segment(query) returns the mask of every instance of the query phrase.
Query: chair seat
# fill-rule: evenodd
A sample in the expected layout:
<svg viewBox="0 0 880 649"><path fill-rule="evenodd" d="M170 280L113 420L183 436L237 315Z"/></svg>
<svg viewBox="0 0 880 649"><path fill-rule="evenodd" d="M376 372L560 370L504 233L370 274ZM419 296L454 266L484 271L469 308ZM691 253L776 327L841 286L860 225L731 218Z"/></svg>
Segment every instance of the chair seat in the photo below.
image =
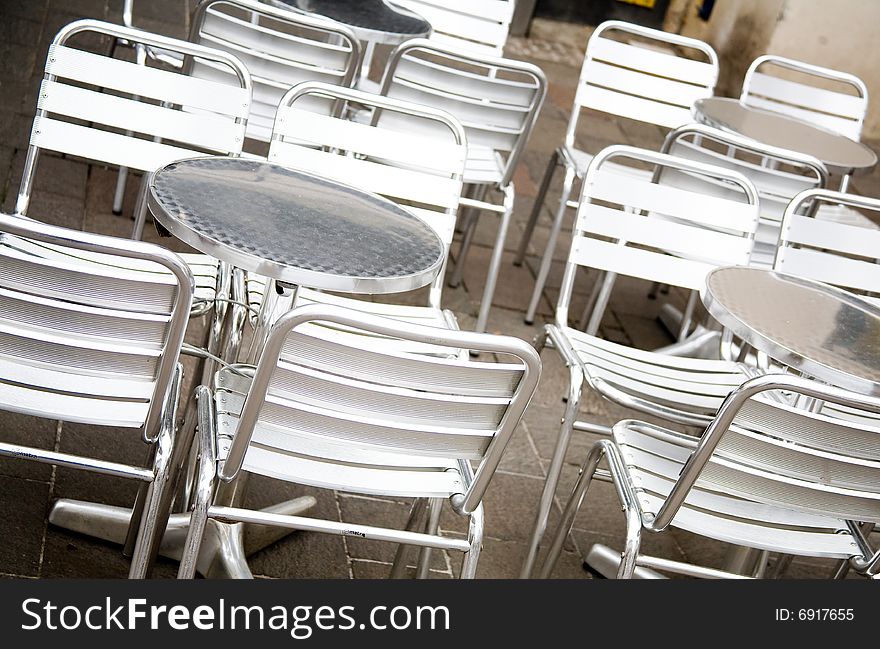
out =
<svg viewBox="0 0 880 649"><path fill-rule="evenodd" d="M681 357L641 350L607 341L567 326L564 332L585 368L586 375L591 384L608 398L617 401L621 393L648 406L657 405L709 420L729 392L759 371L741 364L729 361Z"/></svg>
<svg viewBox="0 0 880 649"><path fill-rule="evenodd" d="M463 179L464 184L497 184L502 181L504 173L504 162L500 156L493 148L481 145L468 145L468 150Z"/></svg>
<svg viewBox="0 0 880 649"><path fill-rule="evenodd" d="M875 230L879 227L875 222L857 210L845 205L822 203L819 207L816 213L816 218L827 221L835 222L847 225L869 228Z"/></svg>
<svg viewBox="0 0 880 649"><path fill-rule="evenodd" d="M611 171L616 174L620 174L644 180L650 180L652 172L644 169L639 169L631 166L623 165L612 162L607 162L602 166L607 170ZM578 149L566 148L565 153L576 163L576 172L578 177L583 177L587 168L594 157L594 155Z"/></svg>
<svg viewBox="0 0 880 649"><path fill-rule="evenodd" d="M698 481L672 522L673 526L720 541L765 550L787 554L841 559L861 554L843 520L735 497L710 488L705 481ZM638 492L639 507L643 513L656 514L678 478L684 464L696 445L695 438L638 422L624 421L613 427L613 439L621 453L626 470Z"/></svg>
<svg viewBox="0 0 880 649"><path fill-rule="evenodd" d="M286 425L277 429L269 425L258 422L242 466L247 471L294 483L361 494L400 497L446 498L464 491L457 460L391 452L380 447L339 439L334 439ZM227 370L217 374L215 398L217 408L218 460L222 462L226 458L251 379Z"/></svg>
<svg viewBox="0 0 880 649"><path fill-rule="evenodd" d="M414 324L436 327L449 330L458 330L459 326L455 317L451 311L428 306L405 305L370 302L363 299L351 298L301 287L297 292L296 305L286 304L274 312L273 320L294 306L316 303L333 305ZM261 308L265 294L266 286L265 278L255 273L246 273L247 302L252 308L252 315ZM459 357L463 350L425 344L394 340L399 350L414 353L428 353L435 355ZM363 336L362 332L349 334Z"/></svg>

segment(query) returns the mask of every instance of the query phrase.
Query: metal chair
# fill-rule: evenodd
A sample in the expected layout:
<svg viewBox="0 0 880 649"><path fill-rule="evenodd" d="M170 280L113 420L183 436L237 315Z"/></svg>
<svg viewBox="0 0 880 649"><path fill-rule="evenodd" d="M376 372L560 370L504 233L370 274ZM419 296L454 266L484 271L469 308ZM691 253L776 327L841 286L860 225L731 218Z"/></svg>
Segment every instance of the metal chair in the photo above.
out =
<svg viewBox="0 0 880 649"><path fill-rule="evenodd" d="M600 440L593 446L569 499L541 575L548 578L601 458L606 458L626 520L626 540L622 557L602 546L592 546L586 562L603 574L627 579L646 569L652 577L657 569L690 576L714 578L742 578L743 575L640 554L642 532L660 533L672 526L723 542L790 555L845 559L860 573L871 576L880 570L880 553L872 550L858 522L880 523L880 453L875 442L880 428L852 424L784 404L767 396L777 389L880 415L880 401L788 374L770 374L748 380L726 398L700 439L638 421L626 420L615 425L611 440Z"/></svg>
<svg viewBox="0 0 880 649"><path fill-rule="evenodd" d="M356 82L362 59L361 44L349 28L337 22L283 10L255 0L202 0L194 10L190 35L192 42L229 52L240 59L251 73L253 84L253 99L251 103L246 136L267 143L271 137L276 110L283 95L293 86L304 81L322 81L330 84L351 87ZM228 77L231 71L208 61L195 61L188 71L194 77L219 81ZM339 114L342 105L316 96L299 107L323 114Z"/></svg>
<svg viewBox="0 0 880 649"><path fill-rule="evenodd" d="M145 173L135 213L134 238L141 237L147 210L145 195L150 174L166 164L184 158L209 154L239 155L242 147L250 101L250 75L242 63L230 54L198 45L108 23L84 19L67 25L57 34L49 50L15 211L26 215L40 156L44 150L139 170ZM214 321L209 328L209 351L216 352L220 327L228 296L229 272L218 260L199 254L184 254L198 282L192 317L204 315L214 309ZM233 75L222 82L204 80L145 65L144 54L147 45L227 66ZM140 63L129 62L72 47L68 41L80 34L97 34L125 40L136 47Z"/></svg>
<svg viewBox="0 0 880 649"><path fill-rule="evenodd" d="M688 426L705 427L727 394L758 370L735 362L678 356L642 350L604 340L596 336L618 274L698 291L704 285L706 273L720 265L748 265L758 220L758 194L753 184L739 172L628 146L610 146L596 155L586 171L573 239L557 306L555 324L548 324L535 343L541 350L549 339L571 372L568 399L538 510L529 549L520 575L529 577L547 521L572 429L609 434L607 427L577 420L583 384L619 405ZM581 267L602 271L605 277L594 285L591 314L585 332L570 326L568 314L577 272ZM738 196L720 196L651 182L660 171L686 173L738 189ZM650 165L648 180L638 180L620 166Z"/></svg>
<svg viewBox="0 0 880 649"><path fill-rule="evenodd" d="M692 122L691 109L693 102L713 95L719 72L717 53L707 44L698 40L618 21L608 21L598 26L589 39L576 94L563 145L557 149L549 161L515 259L517 265L522 263L556 168L562 164L565 170L562 191L525 319L528 324L533 322L550 269L558 237L567 208L577 208L577 203L569 200L576 178L582 178L592 158L591 154L579 149L576 144L577 127L583 110L590 109L671 129ZM703 58L698 60L677 54L669 48ZM629 170L634 176L645 176L637 170Z"/></svg>
<svg viewBox="0 0 880 649"><path fill-rule="evenodd" d="M494 56L503 56L503 50L507 40L513 16L515 5L514 1L500 0L393 0L393 4L409 9L426 19L433 26L430 41L479 54Z"/></svg>
<svg viewBox="0 0 880 649"><path fill-rule="evenodd" d="M23 216L0 215L0 410L55 420L141 430L142 440L152 449L145 467L0 441L0 455L138 480L142 486L129 529L128 547L133 553L130 577L145 577L154 559L170 511L175 471L189 447L186 439L176 439L175 425L181 378L178 360L194 290L194 278L180 257L159 246L80 232L41 223ZM48 517L54 523L70 501L58 501Z"/></svg>
<svg viewBox="0 0 880 649"><path fill-rule="evenodd" d="M868 104L868 92L865 83L855 75L779 56L766 55L756 58L749 67L744 78L740 99L744 104L781 113L845 135L856 141L860 139ZM828 89L829 82L838 89Z"/></svg>
<svg viewBox="0 0 880 649"><path fill-rule="evenodd" d="M467 134L468 156L464 176L466 191L460 205L469 208L464 235L450 284L455 287L460 283L465 260L475 233L479 212L488 211L501 216L475 331L485 331L515 199L514 172L536 120L546 92L546 82L543 72L532 64L506 59L473 54L466 51L441 46L424 39L415 39L402 44L392 54L384 74L381 93L387 96L440 108L447 111L460 120ZM489 189L502 193L503 200L500 205L484 199Z"/></svg>
<svg viewBox="0 0 880 649"><path fill-rule="evenodd" d="M392 576L400 576L405 568L405 545L421 546L417 576L427 577L430 547L464 552L463 578L475 577L483 529L482 498L509 441L537 385L542 365L535 349L521 339L415 325L328 305L314 304L290 310L273 325L256 369L220 370L212 391L204 386L199 389L199 425L200 455L198 488L179 577L192 578L207 520L240 521L400 543ZM417 499L405 530L253 511L230 505L220 490L211 505L212 492L219 483L236 479L243 472L257 473L290 482L357 493ZM477 362L468 358L442 359L390 350L380 343L388 338L421 344L473 349L500 355L503 361ZM448 500L454 512L469 519L468 539L442 537L437 530L443 500ZM313 335L329 326L364 331L355 341L339 341ZM427 508L427 523L419 522Z"/></svg>
<svg viewBox="0 0 880 649"><path fill-rule="evenodd" d="M467 149L464 127L451 115L435 108L318 82L304 82L287 91L279 106L268 157L269 161L313 173L384 196L410 210L434 229L447 248L452 244ZM297 290L296 304L328 303L411 322L446 328L459 328L453 313L441 307L445 265L429 288L426 306L376 303L320 292L302 287ZM372 110L372 124L361 124L332 116L315 114L304 108L316 100L356 103ZM247 300L254 312L259 312L267 290L267 278L247 273Z"/></svg>

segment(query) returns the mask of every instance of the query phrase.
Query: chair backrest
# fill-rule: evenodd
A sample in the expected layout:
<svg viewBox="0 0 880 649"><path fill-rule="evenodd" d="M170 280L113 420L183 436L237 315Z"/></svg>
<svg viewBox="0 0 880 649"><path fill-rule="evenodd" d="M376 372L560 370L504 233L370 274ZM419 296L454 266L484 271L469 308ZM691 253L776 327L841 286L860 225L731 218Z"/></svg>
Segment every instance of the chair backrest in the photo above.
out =
<svg viewBox="0 0 880 649"><path fill-rule="evenodd" d="M877 444L880 426L845 421L789 405L782 400L768 397L768 391L781 390L880 415L880 400L787 374L769 374L747 381L729 395L693 450L675 486L654 521L661 528L668 524L696 481L702 491L714 491L757 502L805 511L835 520L880 522L880 448ZM657 457L664 457L663 438L655 434ZM853 556L860 555L859 549L854 547Z"/></svg>
<svg viewBox="0 0 880 649"><path fill-rule="evenodd" d="M18 213L26 214L39 151L46 150L150 172L178 159L207 154L237 155L241 152L251 96L250 76L243 64L228 53L138 30L93 20L80 20L66 26L58 33L49 49L16 209ZM144 61L130 62L75 48L67 44L72 37L84 33L98 34L126 40L138 48L139 58L145 59L145 47L154 47L227 66L232 74L222 82L192 78L183 74L147 66Z"/></svg>
<svg viewBox="0 0 880 649"><path fill-rule="evenodd" d="M502 56L512 22L515 4L512 0L393 0L393 4L409 9L427 20L433 29L429 39L443 45L447 45L479 54L495 56Z"/></svg>
<svg viewBox="0 0 880 649"><path fill-rule="evenodd" d="M195 282L185 262L175 254L157 245L80 232L38 222L26 217L0 214L0 409L66 421L126 427L143 427L145 436L155 434L161 406L169 393L189 315Z"/></svg>
<svg viewBox="0 0 880 649"><path fill-rule="evenodd" d="M753 253L752 264L771 266L779 237L779 229L783 214L794 196L808 189L824 188L827 183L828 173L821 161L811 156L762 144L756 141L700 124L690 124L675 129L668 134L661 151L684 158L734 170L743 174L754 184L759 196L760 222L756 237L757 244ZM730 187L726 182L677 170L666 170L659 182L698 191L729 197L740 193L736 187ZM809 212L811 206L805 202L801 207Z"/></svg>
<svg viewBox="0 0 880 649"><path fill-rule="evenodd" d="M860 139L868 104L868 94L866 84L855 75L778 56L764 55L755 59L747 70L743 83L740 101L747 105L782 113L842 134L855 140ZM776 75L788 73L794 78L784 78Z"/></svg>
<svg viewBox="0 0 880 649"><path fill-rule="evenodd" d="M286 93L279 106L269 150L269 161L321 175L385 197L412 211L436 231L448 250L452 242L461 190L467 147L464 129L455 117L435 108L318 82L303 82ZM372 124L363 124L328 115L319 115L304 109L315 97L327 100L356 103L374 111ZM439 307L444 274L442 269L430 290L429 302Z"/></svg>
<svg viewBox="0 0 880 649"><path fill-rule="evenodd" d="M221 476L231 477L242 467L271 472L271 463L283 463L289 454L310 454L309 437L323 440L323 461L413 470L444 466L443 462L479 462L472 484L462 484L457 504L467 513L475 510L509 440L537 386L541 368L540 358L532 346L517 338L414 325L327 305L309 305L289 311L273 326L257 366ZM418 353L400 353L387 343L389 337L430 346L438 344L467 350L491 352L474 361L467 355L442 359ZM346 337L321 335L334 326L363 332ZM495 353L501 360L490 360Z"/></svg>
<svg viewBox="0 0 880 649"><path fill-rule="evenodd" d="M880 218L880 200L827 190L810 190L798 194L790 203L785 213L774 268L778 271L827 283L861 295L876 302L880 301L880 229L860 226L812 217L805 211L818 212L820 205L843 206L871 212Z"/></svg>
<svg viewBox="0 0 880 649"><path fill-rule="evenodd" d="M190 35L190 41L229 52L240 59L251 73L253 84L253 96L247 130L247 137L266 142L270 139L275 112L281 98L290 87L304 81L313 80L344 86L354 86L360 68L362 55L360 42L349 28L338 22L276 8L255 0L202 0L194 11ZM222 80L230 74L229 69L207 60L198 60L192 66L189 74L202 79ZM341 107L325 99L315 97L301 106L322 114L337 114Z"/></svg>
<svg viewBox="0 0 880 649"><path fill-rule="evenodd" d="M502 177L496 180L504 187L512 180L514 170L536 120L546 92L546 80L540 68L531 64L515 60L472 54L466 51L440 46L425 39L415 39L399 45L390 58L384 74L381 94L442 109L455 116L465 128L469 147L486 147L503 157ZM466 182L479 182L468 177Z"/></svg>
<svg viewBox="0 0 880 649"><path fill-rule="evenodd" d="M573 148L581 110L586 108L669 128L673 128L692 122L691 109L695 101L713 96L719 72L718 57L712 47L702 41L619 21L607 21L598 26L589 39L566 136L566 145ZM686 58L684 52L700 58Z"/></svg>
<svg viewBox="0 0 880 649"><path fill-rule="evenodd" d="M739 172L661 153L621 145L608 147L595 156L586 172L572 242L560 291L556 314L557 325L566 326L577 267L581 266L694 290L704 287L706 274L716 266L748 265L758 221L758 195L754 185ZM724 182L737 191L736 196L717 196L714 190L708 193L658 183L657 177L672 171L685 172L697 178L706 177L708 183ZM654 171L653 178L644 179L634 176L628 168L646 165ZM593 312L587 332L595 333L605 305L601 305Z"/></svg>

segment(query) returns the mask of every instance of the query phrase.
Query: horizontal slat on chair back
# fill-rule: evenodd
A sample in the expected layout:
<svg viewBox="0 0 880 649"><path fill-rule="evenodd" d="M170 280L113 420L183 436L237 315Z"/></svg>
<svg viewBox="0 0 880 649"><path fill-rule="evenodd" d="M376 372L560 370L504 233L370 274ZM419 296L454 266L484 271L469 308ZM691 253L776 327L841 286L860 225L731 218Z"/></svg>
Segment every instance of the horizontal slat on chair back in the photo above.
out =
<svg viewBox="0 0 880 649"><path fill-rule="evenodd" d="M111 58L61 45L51 45L45 73L56 78L43 80L37 110L46 111L35 118L31 143L41 148L147 171L151 171L175 160L204 153L240 153L245 125L234 120L246 117L250 100L248 91L240 86L236 77L234 84L214 82ZM152 138L164 138L173 144L154 142ZM126 135L126 130L142 136ZM150 102L164 102L165 106Z"/></svg>
<svg viewBox="0 0 880 649"><path fill-rule="evenodd" d="M273 118L281 98L290 87L304 81L317 81L347 86L354 80L358 62L354 44L346 40L328 20L325 30L312 24L305 24L292 15L287 19L281 19L274 13L257 11L221 0L210 5L205 11L204 20L197 30L198 43L229 52L238 57L250 71L254 85L251 115L258 118L249 121L247 136L267 142L271 134L271 123L261 117ZM232 73L217 64L202 61L193 66L192 75L201 78L217 80ZM315 98L309 103L304 103L299 107L321 113L330 114L335 106L334 102Z"/></svg>
<svg viewBox="0 0 880 649"><path fill-rule="evenodd" d="M691 289L702 289L707 271L719 265L747 265L752 245L751 236L757 225L757 207L747 203L744 193L730 199L651 182L601 167L588 172L569 259L572 263ZM695 177L706 175L691 171Z"/></svg>
<svg viewBox="0 0 880 649"><path fill-rule="evenodd" d="M399 0L397 4L415 12L428 21L432 27L431 39L441 44L459 48L474 52L500 56L507 40L515 3L499 0Z"/></svg>
<svg viewBox="0 0 880 649"><path fill-rule="evenodd" d="M776 260L775 269L785 273L797 275L827 283L860 293L880 294L880 266L877 262L880 257L880 230L876 230L794 214L783 224L782 241Z"/></svg>
<svg viewBox="0 0 880 649"><path fill-rule="evenodd" d="M576 108L588 108L666 127L673 128L692 121L690 110L696 100L713 95L718 73L715 63L690 59L635 44L626 43L608 38L602 32L590 40L575 100Z"/></svg>
<svg viewBox="0 0 880 649"><path fill-rule="evenodd" d="M866 98L813 86L760 72L753 72L749 77L748 87L744 89L743 100L748 105L786 114L843 134L855 140L860 138L867 102Z"/></svg>
<svg viewBox="0 0 880 649"><path fill-rule="evenodd" d="M308 454L308 449L297 447L297 438L310 435L387 453L431 457L480 459L497 431L523 375L524 366L517 362L471 361L466 353L457 358L437 358L421 354L396 352L390 339L359 333L341 334L330 327L311 323L290 332L268 386L266 400L260 410L252 443L273 445L281 453ZM285 436L284 430L290 430L293 436Z"/></svg>
<svg viewBox="0 0 880 649"><path fill-rule="evenodd" d="M514 65L492 67L464 64L451 55L447 57L411 48L401 57L385 95L446 110L459 119L465 128L469 145L483 145L502 151L513 151L520 136L530 125L531 109L535 102L540 101L540 85L534 75L519 69Z"/></svg>
<svg viewBox="0 0 880 649"><path fill-rule="evenodd" d="M153 398L160 361L164 354L178 288L176 279L166 267L158 263L91 252L0 234L0 403L4 409L70 421L132 427L143 427Z"/></svg>
<svg viewBox="0 0 880 649"><path fill-rule="evenodd" d="M447 246L451 244L457 208L461 193L461 179L466 153L466 145L456 143L455 136L448 127L434 119L407 114L400 130L384 127L389 121L383 118L395 112L385 108L377 127L300 110L298 97L292 106L280 106L269 154L271 161L309 171L386 197L405 206L412 205L418 208L418 215L432 226ZM434 132L432 137L419 132L419 123L429 123Z"/></svg>

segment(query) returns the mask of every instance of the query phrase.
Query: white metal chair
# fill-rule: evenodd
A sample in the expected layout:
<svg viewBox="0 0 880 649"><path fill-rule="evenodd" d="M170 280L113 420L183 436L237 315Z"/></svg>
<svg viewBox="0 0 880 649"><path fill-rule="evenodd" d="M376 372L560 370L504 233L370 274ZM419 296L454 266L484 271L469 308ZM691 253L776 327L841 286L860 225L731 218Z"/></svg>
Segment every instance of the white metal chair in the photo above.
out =
<svg viewBox="0 0 880 649"><path fill-rule="evenodd" d="M880 568L880 553L872 550L857 522L880 523L880 448L876 443L880 428L852 424L784 404L766 396L777 389L880 415L880 401L787 374L770 374L749 380L730 394L700 439L631 419L616 424L611 440L600 440L593 446L572 493L541 574L549 577L576 513L584 499L599 460L606 458L626 520L627 532L622 559L601 546L592 546L586 561L601 573L630 579L636 570L657 570L708 578L739 578L743 575L640 554L642 532L662 532L672 526L726 543L790 555L845 559L860 573L873 576Z"/></svg>
<svg viewBox="0 0 880 649"><path fill-rule="evenodd" d="M557 307L555 324L548 324L536 342L540 350L549 339L570 370L570 383L567 404L539 506L529 548L521 575L530 576L552 503L572 429L608 434L607 427L577 420L583 383L616 404L681 424L704 427L729 392L758 370L730 361L683 357L642 350L604 340L597 335L617 274L694 290L702 288L707 272L720 265L748 265L758 219L757 191L749 180L736 171L627 146L611 146L596 154L585 175L576 225ZM604 279L594 285L591 316L584 332L569 325L569 311L576 274L581 267L604 271ZM724 183L739 189L739 195L722 197L651 182L658 172L678 171ZM621 166L650 165L648 180L636 179Z"/></svg>
<svg viewBox="0 0 880 649"><path fill-rule="evenodd" d="M276 109L283 95L293 86L304 81L321 81L335 85L350 87L356 82L361 63L361 43L349 28L337 22L283 10L255 0L202 0L194 11L190 36L192 42L227 51L241 59L250 71L253 82L253 94L247 128L247 137L264 142L270 141ZM232 72L210 61L200 60L190 67L189 74L197 78L221 80ZM323 114L337 114L342 107L333 102L316 96L299 107Z"/></svg>
<svg viewBox="0 0 880 649"><path fill-rule="evenodd" d="M130 577L144 578L154 559L171 506L174 473L190 444L176 438L176 421L181 377L178 362L194 288L193 276L180 257L159 246L65 229L20 216L0 215L0 410L56 420L141 431L142 440L153 449L146 467L0 441L0 455L139 480L143 486L139 499L143 515L133 515L128 542L134 543ZM57 504L49 518L53 522Z"/></svg>
<svg viewBox="0 0 880 649"><path fill-rule="evenodd" d="M208 154L239 155L243 143L251 92L249 72L239 60L226 52L104 22L84 19L65 26L54 39L48 55L15 211L26 215L41 152L52 151L97 162L136 169L146 173L135 213L134 237L140 238L146 218L145 194L150 174L166 164L184 158ZM192 78L175 72L126 61L76 48L67 42L79 34L99 34L125 40L136 47L142 60L147 45L227 66L232 74L222 82ZM219 326L225 312L229 273L217 260L202 254L183 254L198 282L192 316L207 314L213 307L215 320L210 329L209 351L217 351Z"/></svg>
<svg viewBox="0 0 880 649"><path fill-rule="evenodd" d="M207 518L241 521L401 543L393 574L399 577L405 567L403 545L421 546L417 576L427 576L430 547L464 552L463 578L474 578L482 537L483 519L482 498L509 441L537 385L542 365L535 349L521 339L415 325L317 303L289 311L274 324L255 370L220 370L213 391L204 386L199 389L200 443L199 486L179 576L192 578ZM234 480L243 470L286 481L349 492L417 499L406 530L259 512L228 506L221 497L210 503L216 482ZM442 345L498 354L502 360L482 363L467 358L442 359L390 350L379 343L389 338L404 340L410 344ZM468 539L444 537L437 532L442 501L449 500L454 512L469 518ZM362 330L356 341L337 341L313 335L329 326ZM426 506L429 514L426 525L417 523Z"/></svg>
<svg viewBox="0 0 880 649"><path fill-rule="evenodd" d="M279 106L268 157L273 162L323 176L384 196L411 211L433 228L448 249L452 242L467 151L465 130L452 115L435 108L318 82L304 82L287 91ZM411 322L446 328L458 328L455 316L441 306L445 264L429 289L426 306L377 303L299 288L296 297L296 305L318 302L333 304ZM373 110L372 124L363 124L332 116L315 114L304 108L317 99L342 103L353 102ZM253 313L259 311L267 289L267 279L252 273L247 274L247 299Z"/></svg>
<svg viewBox="0 0 880 649"><path fill-rule="evenodd" d="M755 59L749 67L744 78L740 99L744 104L781 113L845 135L856 141L860 139L868 104L868 92L865 83L855 75L775 55L764 55Z"/></svg>
<svg viewBox="0 0 880 649"><path fill-rule="evenodd" d="M432 26L431 40L441 45L446 45L480 54L495 56L503 56L503 50L507 40L515 7L514 0L393 0L393 4L409 9L426 19Z"/></svg>
<svg viewBox="0 0 880 649"><path fill-rule="evenodd" d="M382 82L382 95L424 104L448 111L462 123L467 134L468 156L464 176L466 193L460 204L468 208L470 220L464 224L465 232L450 284L455 287L460 283L466 256L473 238L480 211L489 211L499 215L500 219L476 326L476 331L485 331L515 199L514 171L536 120L546 92L546 81L542 71L532 64L501 58L473 54L466 51L441 46L424 39L415 39L398 46L389 60ZM489 189L502 193L503 200L500 205L484 199Z"/></svg>
<svg viewBox="0 0 880 649"><path fill-rule="evenodd" d="M539 218L549 186L557 166L562 165L565 170L562 191L525 319L528 324L533 322L550 269L559 234L567 208L578 206L570 198L576 178L582 178L593 155L578 148L576 142L577 129L582 111L588 109L672 129L692 122L691 109L693 102L713 95L719 72L717 53L707 44L698 40L618 21L608 21L598 26L589 40L563 145L556 150L547 167L515 259L517 265L522 263L533 231ZM630 170L635 176L645 176L637 170ZM684 52L703 59L687 58Z"/></svg>

